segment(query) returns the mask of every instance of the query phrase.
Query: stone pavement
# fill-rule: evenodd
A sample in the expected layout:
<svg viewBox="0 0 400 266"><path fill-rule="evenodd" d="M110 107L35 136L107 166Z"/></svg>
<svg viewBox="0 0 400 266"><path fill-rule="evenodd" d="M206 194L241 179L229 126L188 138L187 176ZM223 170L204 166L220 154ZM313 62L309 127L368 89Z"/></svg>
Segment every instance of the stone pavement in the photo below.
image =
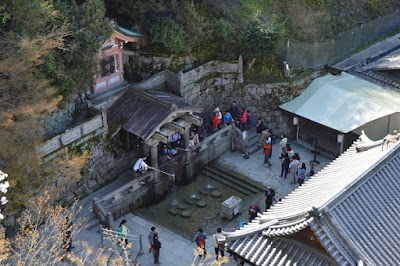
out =
<svg viewBox="0 0 400 266"><path fill-rule="evenodd" d="M158 225L157 221L150 221L132 213L129 213L114 222L114 228L118 228L119 224L122 219L126 219L129 230L131 235L143 235L143 254L137 257L137 261L143 266L154 265L152 255L148 250L149 247L147 237L151 227L155 226L159 234L162 245L160 253L160 259L161 265L174 266L199 265L199 259L194 261L196 245L192 239L187 239L162 226ZM228 152L219 157L216 163L228 167L232 170L266 186L270 186L276 189L276 198L280 198L285 196L294 190L299 185L290 183L294 180L292 173L285 179L279 177L281 169L279 157L278 145L274 145L271 161L272 165L271 169L267 168L263 163L264 156L261 150L254 154L247 160L243 159L242 154L237 152ZM131 177L124 173L117 181L104 187L88 197L79 202L83 207L83 211L81 215L85 216L92 220L91 226L87 229L83 230L75 237L74 241L83 240L87 242L95 248L99 247L101 238L100 235L100 226L93 223L93 214L90 213L91 203L91 198L109 193L125 182ZM307 173L309 173L309 162L313 159L313 155L309 149L291 142L290 144L295 152L299 153L302 162L308 162L307 167ZM247 220L247 213L243 213L242 215L235 218L224 230L228 230L232 227L236 227L240 221ZM205 232L209 235L206 241L206 250L214 255L214 249L212 245L212 232ZM319 155L317 159L321 163L314 168L316 173L331 161ZM132 248L131 259L133 261L139 251L139 239L134 239ZM223 265L237 265L232 256L227 264ZM262 196L257 203L264 209L264 200ZM74 250L74 252L82 252L82 250Z"/></svg>
<svg viewBox="0 0 400 266"><path fill-rule="evenodd" d="M238 152L227 152L219 157L216 162L216 164L229 168L230 170L238 173L266 186L270 186L276 190L276 198L279 199L284 197L298 187L298 184L293 184L293 174L289 173L286 179L279 177L281 172L281 161L279 158L279 147L278 143L272 146L272 156L270 160L272 165L270 170L264 163L263 165L264 159L263 149L261 149L254 154L250 155L250 159L247 160L243 158L242 154ZM315 157L310 148L303 146L289 140L289 142L294 152L299 154L301 159L300 163L306 162L307 172L306 181L309 177L310 167L310 162ZM316 173L332 161L332 160L318 154L317 159L320 163L314 167L315 174ZM263 202L260 206L264 204Z"/></svg>

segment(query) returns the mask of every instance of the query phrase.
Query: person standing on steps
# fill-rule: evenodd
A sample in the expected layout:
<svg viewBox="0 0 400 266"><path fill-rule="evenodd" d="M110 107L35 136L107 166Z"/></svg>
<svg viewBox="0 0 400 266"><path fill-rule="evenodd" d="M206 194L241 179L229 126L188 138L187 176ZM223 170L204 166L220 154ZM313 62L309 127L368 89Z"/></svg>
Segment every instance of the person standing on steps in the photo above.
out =
<svg viewBox="0 0 400 266"><path fill-rule="evenodd" d="M205 240L207 237L205 233L203 233L203 229L201 228L199 228L198 231L197 235L196 235L194 240L197 246L199 254L200 259L204 253L205 256L206 255L205 242Z"/></svg>
<svg viewBox="0 0 400 266"><path fill-rule="evenodd" d="M230 112L234 120L237 119L239 119L239 109L236 103L236 101L233 101L230 108Z"/></svg>
<svg viewBox="0 0 400 266"><path fill-rule="evenodd" d="M230 110L226 110L225 113L224 118L224 122L225 126L227 126L231 124L231 122L234 122L234 120L230 112L228 111Z"/></svg>
<svg viewBox="0 0 400 266"><path fill-rule="evenodd" d="M240 115L240 125L241 131L245 131L246 130L247 116L247 112L245 108L242 108L242 111Z"/></svg>
<svg viewBox="0 0 400 266"><path fill-rule="evenodd" d="M217 228L217 232L213 235L213 242L215 250L215 257L217 261L218 259L218 254L220 251L221 257L221 258L224 257L224 250L225 246L226 238L222 233L222 229L221 228Z"/></svg>
<svg viewBox="0 0 400 266"><path fill-rule="evenodd" d="M148 239L150 247L149 249L149 253L153 252L153 256L154 254L154 241L153 243L154 236L157 232L156 233L156 229L155 227L151 227L151 230L148 236Z"/></svg>
<svg viewBox="0 0 400 266"><path fill-rule="evenodd" d="M154 233L153 241L154 245L153 243L154 249L154 264L162 264L159 261L159 254L161 246L161 243L158 239L158 233Z"/></svg>
<svg viewBox="0 0 400 266"><path fill-rule="evenodd" d="M258 117L256 124L256 132L258 136L258 141L257 146L261 146L262 145L262 141L263 137L262 138L262 133L265 127L263 122L261 118L262 117Z"/></svg>

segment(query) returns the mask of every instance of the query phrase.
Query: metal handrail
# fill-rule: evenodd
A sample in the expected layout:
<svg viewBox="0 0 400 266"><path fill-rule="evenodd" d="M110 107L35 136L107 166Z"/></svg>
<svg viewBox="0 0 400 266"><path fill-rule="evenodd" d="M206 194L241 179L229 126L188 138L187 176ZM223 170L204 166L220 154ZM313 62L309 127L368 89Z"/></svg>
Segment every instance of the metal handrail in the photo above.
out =
<svg viewBox="0 0 400 266"><path fill-rule="evenodd" d="M144 254L143 253L143 247L142 240L142 236L140 233L137 237L137 235L123 234L123 236L120 235L123 233L116 231L115 231L101 227L101 241L100 246L103 246L104 240L104 235L103 237L104 232L111 233L113 237L121 238L126 239L132 239L139 238L140 249L138 253L138 255Z"/></svg>

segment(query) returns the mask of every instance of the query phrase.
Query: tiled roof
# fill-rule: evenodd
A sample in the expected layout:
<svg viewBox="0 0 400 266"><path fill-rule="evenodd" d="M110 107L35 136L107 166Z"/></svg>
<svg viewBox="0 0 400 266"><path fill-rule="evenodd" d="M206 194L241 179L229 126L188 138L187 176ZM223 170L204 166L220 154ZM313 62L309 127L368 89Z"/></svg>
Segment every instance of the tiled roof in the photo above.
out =
<svg viewBox="0 0 400 266"><path fill-rule="evenodd" d="M321 228L328 234L337 236L332 243L338 246L332 248L332 244L326 243L325 248L331 248L341 253L346 252L356 260L360 259L368 265L400 265L400 253L398 249L400 244L400 146L398 142L390 157L373 169L371 173L366 176L353 185L347 188L347 193L343 193L340 197L331 202L324 210L318 224L313 227L317 228Z"/></svg>
<svg viewBox="0 0 400 266"><path fill-rule="evenodd" d="M263 265L266 260L268 265L274 265L267 261L272 255L268 252L279 252L281 265L290 264L285 258L289 258L292 251L300 247L289 242L285 245L280 242L278 251L274 249L265 250L266 246L273 245L274 241L282 240L284 236L293 234L309 226L332 259L339 265L355 265L360 260L369 265L400 265L400 252L396 251L400 244L400 177L400 141L393 143L378 144L383 142L372 142L363 134L347 151L265 213L262 214L245 227L233 233L227 234L227 238L231 240L228 245L231 252L245 259L255 265ZM266 258L260 259L260 252ZM317 265L309 262L305 265ZM369 149L365 145L372 145ZM363 147L357 151L357 147ZM303 261L297 263L303 265Z"/></svg>
<svg viewBox="0 0 400 266"><path fill-rule="evenodd" d="M157 91L146 91L128 88L127 92L115 102L108 112L108 120L110 124L115 123L123 124L123 128L128 131L145 140L147 140L169 119L178 113L182 114L202 111L202 109L190 105L184 102L183 98L170 94Z"/></svg>
<svg viewBox="0 0 400 266"><path fill-rule="evenodd" d="M303 244L294 240L291 240L282 238L274 239L266 237L261 233L253 235L228 243L228 249L230 252L234 252L241 258L254 265L266 265L270 266L279 265L319 265L323 266L332 265L337 265L329 257L316 250L309 248Z"/></svg>

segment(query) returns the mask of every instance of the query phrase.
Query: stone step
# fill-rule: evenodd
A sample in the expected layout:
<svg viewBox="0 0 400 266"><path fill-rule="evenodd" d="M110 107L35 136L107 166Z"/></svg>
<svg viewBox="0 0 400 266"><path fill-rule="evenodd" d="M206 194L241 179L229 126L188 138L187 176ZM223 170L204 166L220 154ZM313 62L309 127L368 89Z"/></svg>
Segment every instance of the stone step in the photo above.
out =
<svg viewBox="0 0 400 266"><path fill-rule="evenodd" d="M97 229L100 228L100 220L98 218L94 217L95 218L90 219L85 226L85 230L91 230L95 228Z"/></svg>
<svg viewBox="0 0 400 266"><path fill-rule="evenodd" d="M229 181L238 185L239 186L251 191L255 194L256 194L261 191L260 190L258 187L253 186L253 185L248 183L243 180L238 179L234 177L229 174L222 171L216 168L212 167L207 167L205 171L209 170L209 173L213 173Z"/></svg>
<svg viewBox="0 0 400 266"><path fill-rule="evenodd" d="M212 167L226 173L235 178L238 180L244 181L245 182L249 184L253 187L257 188L261 191L266 191L267 187L262 184L259 183L244 175L236 173L236 172L221 165L216 163L213 163L208 166L211 167Z"/></svg>
<svg viewBox="0 0 400 266"><path fill-rule="evenodd" d="M229 181L213 173L209 172L208 175L208 177L217 181L240 192L246 195L246 196L254 194L251 191L244 188L240 187L236 184ZM203 170L200 175L204 177L207 177L207 172Z"/></svg>
<svg viewBox="0 0 400 266"><path fill-rule="evenodd" d="M250 156L251 155L255 153L261 149L263 147L261 146L257 146L257 142L256 144L248 148L248 152Z"/></svg>

